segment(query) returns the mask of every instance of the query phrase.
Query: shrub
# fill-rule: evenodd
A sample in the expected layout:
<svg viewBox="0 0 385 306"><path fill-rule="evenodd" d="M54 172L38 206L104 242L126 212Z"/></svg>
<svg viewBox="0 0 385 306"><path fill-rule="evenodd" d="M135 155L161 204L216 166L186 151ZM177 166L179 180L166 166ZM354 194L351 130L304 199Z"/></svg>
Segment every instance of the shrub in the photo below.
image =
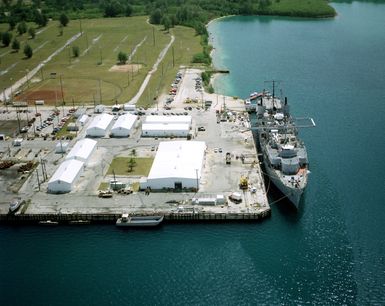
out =
<svg viewBox="0 0 385 306"><path fill-rule="evenodd" d="M2 42L5 47L8 47L10 43L12 38L12 34L10 32L6 32L2 34Z"/></svg>
<svg viewBox="0 0 385 306"><path fill-rule="evenodd" d="M118 63L122 65L123 64L125 64L128 59L128 58L127 54L121 51L120 51L118 55Z"/></svg>
<svg viewBox="0 0 385 306"><path fill-rule="evenodd" d="M33 51L30 45L26 44L28 45L25 45L24 49L24 53L27 58L31 58L33 54Z"/></svg>
<svg viewBox="0 0 385 306"><path fill-rule="evenodd" d="M32 39L34 39L36 35L35 29L32 27L31 26L28 30L28 33Z"/></svg>
<svg viewBox="0 0 385 306"><path fill-rule="evenodd" d="M77 46L73 46L72 48L72 52L74 57L79 57L80 53L80 48Z"/></svg>
<svg viewBox="0 0 385 306"><path fill-rule="evenodd" d="M20 48L20 42L15 38L12 43L12 44L11 48L16 52L18 52Z"/></svg>

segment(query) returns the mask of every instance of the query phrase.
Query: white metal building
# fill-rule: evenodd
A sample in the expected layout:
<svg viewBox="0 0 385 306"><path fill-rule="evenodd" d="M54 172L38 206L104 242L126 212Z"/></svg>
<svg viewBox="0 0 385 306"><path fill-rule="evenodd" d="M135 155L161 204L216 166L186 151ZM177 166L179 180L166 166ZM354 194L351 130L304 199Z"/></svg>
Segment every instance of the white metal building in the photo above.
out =
<svg viewBox="0 0 385 306"><path fill-rule="evenodd" d="M72 160L65 160L59 167L48 182L48 186L47 191L49 193L67 193L71 191L75 182L80 175L83 168L84 163L80 161L71 159Z"/></svg>
<svg viewBox="0 0 385 306"><path fill-rule="evenodd" d="M56 144L55 149L55 153L66 153L69 146L69 143L68 142L64 142L60 141Z"/></svg>
<svg viewBox="0 0 385 306"><path fill-rule="evenodd" d="M123 107L124 111L136 111L136 107L135 104L124 104Z"/></svg>
<svg viewBox="0 0 385 306"><path fill-rule="evenodd" d="M167 142L160 142L159 147L147 180L141 181L140 184L141 189L145 189L149 187L152 189L157 190L165 188L179 189L188 188L199 188L200 181L204 162L206 146L205 142L199 141L171 141Z"/></svg>
<svg viewBox="0 0 385 306"><path fill-rule="evenodd" d="M78 119L78 123L79 122L81 126L84 126L87 121L88 121L89 117L88 115L84 114Z"/></svg>
<svg viewBox="0 0 385 306"><path fill-rule="evenodd" d="M145 123L161 123L166 124L164 123L173 124L190 124L191 126L192 118L190 115L174 116L151 115L150 115L145 117Z"/></svg>
<svg viewBox="0 0 385 306"><path fill-rule="evenodd" d="M105 113L98 115L92 120L86 131L87 136L94 137L102 137L106 134L108 127L113 119L113 116Z"/></svg>
<svg viewBox="0 0 385 306"><path fill-rule="evenodd" d="M142 136L147 137L187 137L190 131L190 124L184 123L143 123L142 126Z"/></svg>
<svg viewBox="0 0 385 306"><path fill-rule="evenodd" d="M137 116L129 114L126 114L119 117L113 126L111 130L111 135L115 137L126 137L130 136L131 130L134 126L137 119Z"/></svg>
<svg viewBox="0 0 385 306"><path fill-rule="evenodd" d="M77 160L87 163L88 160L91 155L95 149L97 144L97 141L88 138L84 138L84 139L78 141L70 151L66 157L66 160L74 159Z"/></svg>

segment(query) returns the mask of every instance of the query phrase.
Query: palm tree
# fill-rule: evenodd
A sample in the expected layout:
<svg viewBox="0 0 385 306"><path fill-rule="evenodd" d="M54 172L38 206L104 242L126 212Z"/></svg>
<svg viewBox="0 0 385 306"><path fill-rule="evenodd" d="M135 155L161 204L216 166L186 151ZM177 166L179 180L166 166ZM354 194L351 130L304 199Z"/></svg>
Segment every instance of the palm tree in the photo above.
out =
<svg viewBox="0 0 385 306"><path fill-rule="evenodd" d="M127 171L132 172L134 167L136 164L136 162L134 158L130 158L129 162L128 160L128 164L129 170Z"/></svg>

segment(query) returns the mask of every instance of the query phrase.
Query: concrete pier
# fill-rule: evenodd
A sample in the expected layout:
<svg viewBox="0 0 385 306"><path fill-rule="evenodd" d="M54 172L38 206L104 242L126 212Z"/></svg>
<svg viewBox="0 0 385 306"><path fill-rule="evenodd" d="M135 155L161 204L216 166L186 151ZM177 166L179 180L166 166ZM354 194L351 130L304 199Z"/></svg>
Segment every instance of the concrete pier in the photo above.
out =
<svg viewBox="0 0 385 306"><path fill-rule="evenodd" d="M17 162L36 161L38 166L27 173L17 173L18 164L7 170L0 170L0 191L3 196L0 200L0 222L19 223L32 223L46 220L57 221L61 224L79 220L87 220L93 223L103 222L114 223L123 212L138 216L160 214L165 215L165 222L228 221L254 221L270 216L271 211L266 196L266 192L247 113L242 100L236 98L196 91L195 83L200 71L187 69L183 73L183 77L173 102L153 109L143 110L147 115L155 113L166 116L187 113L194 119L191 130L193 140L204 141L207 147L198 192L175 192L171 190L147 194L141 190L129 195L114 193L112 198L98 198L98 189L101 184L108 182L115 177L107 173L111 161L118 156L128 156L133 149L138 157L154 157L160 141L168 141L172 139L141 137L140 124L144 117L139 117L139 124L128 138L112 138L108 136L97 139L97 146L70 194L47 194L47 182L64 159L65 155L55 153L56 139L39 137L23 141L21 147L12 147L12 139L0 142L1 161L12 160ZM27 201L14 216L8 214L9 203L16 195ZM127 174L117 176L118 181L131 185L139 184L141 177ZM192 200L197 198L206 199L214 198L219 195L225 200L214 204L197 204ZM81 126L74 139L68 140L72 149L76 141L85 137L87 125ZM52 113L52 107L40 107L39 111L43 119ZM241 194L241 201L234 202L228 197L235 192ZM247 178L247 186L240 190L240 182L243 177ZM92 107L88 107L85 112L91 117L95 116ZM69 107L61 108L61 116L67 116ZM232 157L229 164L226 159L228 153ZM5 114L10 120L15 113ZM199 98L200 102L190 102ZM113 112L107 108L106 112Z"/></svg>

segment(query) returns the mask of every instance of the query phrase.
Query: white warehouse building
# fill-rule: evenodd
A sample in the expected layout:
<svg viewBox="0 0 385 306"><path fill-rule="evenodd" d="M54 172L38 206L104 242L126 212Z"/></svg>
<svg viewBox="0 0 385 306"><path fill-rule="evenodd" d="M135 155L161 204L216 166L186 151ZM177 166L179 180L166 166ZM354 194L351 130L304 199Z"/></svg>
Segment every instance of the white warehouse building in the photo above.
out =
<svg viewBox="0 0 385 306"><path fill-rule="evenodd" d="M192 117L189 115L175 116L150 115L145 117L145 123L153 123L172 124L187 124L191 125L192 121Z"/></svg>
<svg viewBox="0 0 385 306"><path fill-rule="evenodd" d="M106 134L108 128L113 119L113 116L105 113L98 115L92 120L86 131L87 136L94 137L104 137Z"/></svg>
<svg viewBox="0 0 385 306"><path fill-rule="evenodd" d="M126 114L119 117L113 126L111 130L111 136L116 137L128 137L131 133L131 131L135 124L137 119L137 116L130 114Z"/></svg>
<svg viewBox="0 0 385 306"><path fill-rule="evenodd" d="M187 137L190 131L190 125L186 123L179 123L175 124L165 123L143 123L142 126L142 136L147 137Z"/></svg>
<svg viewBox="0 0 385 306"><path fill-rule="evenodd" d="M195 188L199 188L205 156L206 146L205 142L199 141L170 141L166 142L160 142L156 156L149 174L146 180L141 181L140 186L141 189L150 188L156 190L160 190L165 188L169 188L177 190Z"/></svg>
<svg viewBox="0 0 385 306"><path fill-rule="evenodd" d="M98 142L92 139L85 138L83 139L78 141L70 151L66 157L66 160L74 159L77 160L87 163L91 155L94 151L96 147L97 143Z"/></svg>
<svg viewBox="0 0 385 306"><path fill-rule="evenodd" d="M84 163L80 161L71 159L72 160L66 160L62 162L62 163L53 175L49 181L47 191L49 193L66 193L71 192L73 186L77 179L80 175L83 168Z"/></svg>

